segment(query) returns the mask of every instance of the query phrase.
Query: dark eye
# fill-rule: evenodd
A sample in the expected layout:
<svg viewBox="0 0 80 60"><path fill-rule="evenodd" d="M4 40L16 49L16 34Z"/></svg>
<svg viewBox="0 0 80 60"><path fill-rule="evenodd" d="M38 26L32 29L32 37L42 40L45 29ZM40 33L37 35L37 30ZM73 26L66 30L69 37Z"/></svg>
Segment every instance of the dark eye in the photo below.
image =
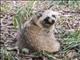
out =
<svg viewBox="0 0 80 60"><path fill-rule="evenodd" d="M37 16L38 20L42 15L40 12Z"/></svg>
<svg viewBox="0 0 80 60"><path fill-rule="evenodd" d="M54 16L53 14L52 17L56 18L55 14Z"/></svg>

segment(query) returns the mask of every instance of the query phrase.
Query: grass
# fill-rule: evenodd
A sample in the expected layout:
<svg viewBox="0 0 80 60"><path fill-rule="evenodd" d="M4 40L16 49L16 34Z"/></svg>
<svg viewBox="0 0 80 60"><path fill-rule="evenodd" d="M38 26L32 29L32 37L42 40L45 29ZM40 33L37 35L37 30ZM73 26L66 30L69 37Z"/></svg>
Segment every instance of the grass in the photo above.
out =
<svg viewBox="0 0 80 60"><path fill-rule="evenodd" d="M16 60L12 53L8 51L7 50L7 49L2 47L0 50L1 55L1 59L4 60Z"/></svg>
<svg viewBox="0 0 80 60"><path fill-rule="evenodd" d="M14 21L13 22L15 27L17 28L18 25L18 28L21 28L21 25L26 21L24 20L28 20L32 13L32 9L33 5L35 2L36 1L32 1L30 2L26 5L21 7L18 7L16 11L16 15L13 17Z"/></svg>
<svg viewBox="0 0 80 60"><path fill-rule="evenodd" d="M78 51L80 51L80 47L79 48L75 48L77 47L80 46L80 34L80 30L76 30L75 32L71 32L66 36L63 37L63 46L64 44L63 49L64 47L63 51L67 52L69 50L74 48L78 49Z"/></svg>
<svg viewBox="0 0 80 60"><path fill-rule="evenodd" d="M30 1L29 3L23 6L17 7L15 11L16 13L17 14L13 17L13 21L15 28L20 28L21 30L21 25L26 21L24 20L28 20L31 15L33 10L32 11L33 4L34 6L35 1ZM63 39L62 37L63 41L63 52L66 52L73 48L74 48L78 49L77 50L79 53L80 55L80 48L79 45L80 47L80 30L76 30L75 32L71 32L66 36L64 35ZM65 1L63 0L58 1L60 2L56 1L55 0L55 5L56 3L61 6L62 5L67 5L65 4L69 5L70 8L76 8L74 7L79 8L80 4L80 1L75 0L77 1L73 0L75 1L69 0ZM11 52L7 51L7 49L2 47L0 51L1 55L3 60L15 60L15 58L12 54ZM51 54L46 52L36 52L32 54L35 54L33 55L40 56L44 56L48 57L49 60L52 60L56 58ZM6 12L6 13L11 11L12 9L9 3L5 4L0 5L1 9L1 12ZM79 48L77 48L75 47L79 47ZM54 1L53 2L54 4Z"/></svg>

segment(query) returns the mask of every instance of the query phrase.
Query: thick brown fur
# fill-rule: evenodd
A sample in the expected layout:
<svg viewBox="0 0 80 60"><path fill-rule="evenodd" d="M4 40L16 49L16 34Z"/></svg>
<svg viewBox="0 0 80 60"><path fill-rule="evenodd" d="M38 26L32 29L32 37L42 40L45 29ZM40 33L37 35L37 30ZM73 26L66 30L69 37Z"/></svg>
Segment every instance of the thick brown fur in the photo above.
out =
<svg viewBox="0 0 80 60"><path fill-rule="evenodd" d="M55 29L54 26L55 23L51 24L42 23L45 21L43 21L46 17L50 16L49 20L50 19L55 20L56 23L56 20L57 16L56 15L58 14L53 13L55 12L51 10L47 10L39 14L32 17L32 19L26 22L25 23L20 31L18 31L18 35L16 36L17 40L17 44L19 48L19 49L26 48L30 49L31 50L38 51L42 51L55 52L59 51L60 47L60 43L56 40L54 33L53 29L54 30ZM52 18L51 15L54 15Z"/></svg>

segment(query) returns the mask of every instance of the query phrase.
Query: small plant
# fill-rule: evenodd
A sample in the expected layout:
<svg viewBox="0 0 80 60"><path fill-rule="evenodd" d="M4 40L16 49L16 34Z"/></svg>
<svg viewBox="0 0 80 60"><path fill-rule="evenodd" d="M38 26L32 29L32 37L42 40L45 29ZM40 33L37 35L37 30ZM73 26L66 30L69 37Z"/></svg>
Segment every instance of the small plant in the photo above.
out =
<svg viewBox="0 0 80 60"><path fill-rule="evenodd" d="M76 30L75 32L72 32L68 34L68 35L63 38L63 44L64 42L63 46L64 44L64 49L62 49L66 52L69 50L78 46L80 46L80 30ZM80 48L77 49L80 51Z"/></svg>
<svg viewBox="0 0 80 60"><path fill-rule="evenodd" d="M53 60L57 58L53 55L53 54L46 51L39 51L41 52L36 52L32 53L32 55L37 56L43 57L43 56L48 58L49 60Z"/></svg>
<svg viewBox="0 0 80 60"><path fill-rule="evenodd" d="M24 20L28 20L32 13L32 9L33 5L35 2L36 1L29 1L31 2L27 2L29 3L25 5L17 8L16 10L16 14L13 18L14 21L13 22L15 27L18 28L16 27L21 28L21 25L26 21Z"/></svg>
<svg viewBox="0 0 80 60"><path fill-rule="evenodd" d="M10 12L11 8L12 10L12 4L11 6L10 2L5 1L5 4L4 1L0 1L1 5L0 3L0 12L1 12L5 13Z"/></svg>
<svg viewBox="0 0 80 60"><path fill-rule="evenodd" d="M7 49L2 47L0 50L1 58L3 60L16 60L15 57L10 53L12 52L7 51Z"/></svg>

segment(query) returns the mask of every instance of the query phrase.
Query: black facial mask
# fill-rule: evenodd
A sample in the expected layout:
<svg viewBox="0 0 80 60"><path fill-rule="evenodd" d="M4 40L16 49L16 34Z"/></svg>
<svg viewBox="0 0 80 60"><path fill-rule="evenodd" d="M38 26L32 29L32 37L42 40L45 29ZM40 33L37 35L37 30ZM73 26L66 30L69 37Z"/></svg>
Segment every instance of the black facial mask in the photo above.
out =
<svg viewBox="0 0 80 60"><path fill-rule="evenodd" d="M44 20L45 24L50 24L51 25L55 23L54 19L53 21L52 19L51 22L49 21L50 17L46 17Z"/></svg>

